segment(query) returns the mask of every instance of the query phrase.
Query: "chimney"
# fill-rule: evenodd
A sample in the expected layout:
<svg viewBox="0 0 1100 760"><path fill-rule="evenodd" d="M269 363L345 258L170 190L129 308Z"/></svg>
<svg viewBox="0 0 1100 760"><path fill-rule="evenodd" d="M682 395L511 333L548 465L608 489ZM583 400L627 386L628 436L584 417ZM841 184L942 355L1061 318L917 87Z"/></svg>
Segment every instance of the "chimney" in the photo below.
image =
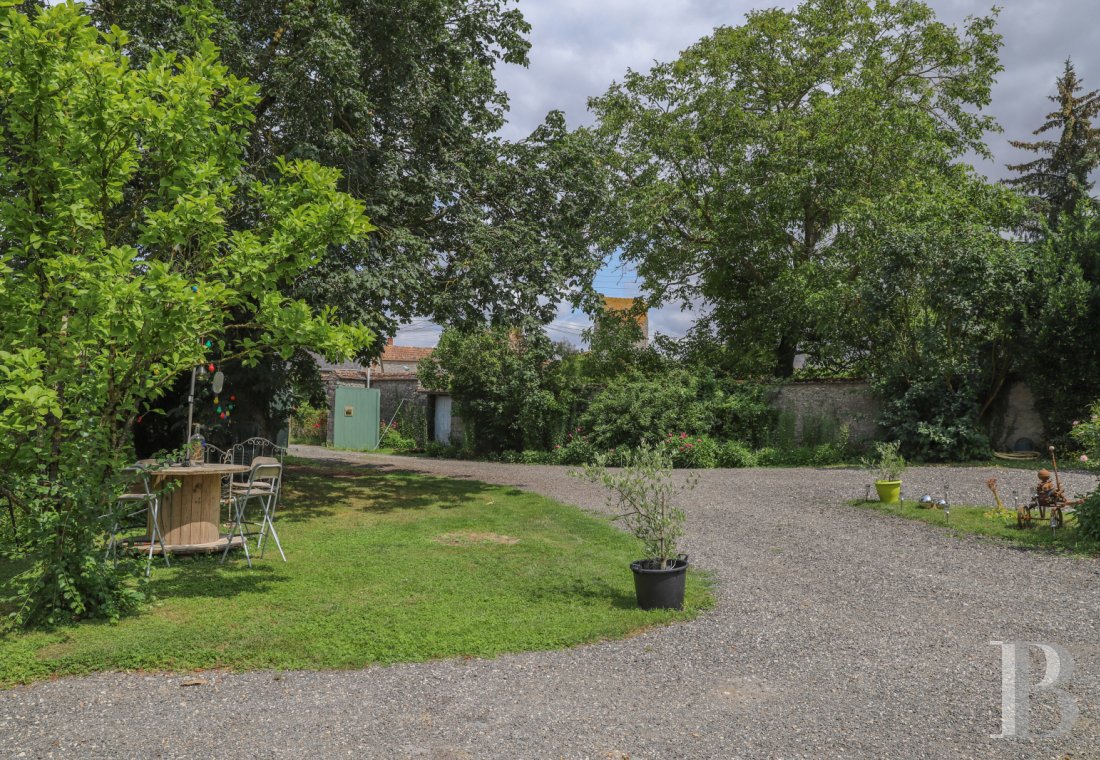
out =
<svg viewBox="0 0 1100 760"><path fill-rule="evenodd" d="M394 346L394 337L389 337L387 340L387 346Z"/></svg>

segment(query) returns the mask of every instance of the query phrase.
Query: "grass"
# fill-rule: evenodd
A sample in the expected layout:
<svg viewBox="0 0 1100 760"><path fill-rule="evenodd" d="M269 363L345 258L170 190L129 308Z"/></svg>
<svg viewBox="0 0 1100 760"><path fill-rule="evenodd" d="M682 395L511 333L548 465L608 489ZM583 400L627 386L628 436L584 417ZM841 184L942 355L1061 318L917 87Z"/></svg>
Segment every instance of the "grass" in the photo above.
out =
<svg viewBox="0 0 1100 760"><path fill-rule="evenodd" d="M630 635L646 627L691 618L712 602L707 577L691 572L684 612L637 610L628 563L639 557L639 543L601 517L515 489L407 473L379 473L366 468L290 465L277 524L289 561L285 565L274 551L248 569L241 555L222 565L212 557L178 558L169 569L157 563L149 587L157 600L147 609L116 624L84 622L50 631L8 632L0 637L0 687L56 676L108 670L295 669L341 669L460 656L489 657L507 652L552 649Z"/></svg>
<svg viewBox="0 0 1100 760"><path fill-rule="evenodd" d="M858 500L851 503L855 506L947 528L958 535L969 534L987 536L1003 539L1022 547L1093 556L1100 555L1100 543L1080 535L1072 515L1066 515L1066 525L1052 533L1048 520L1041 522L1034 511L1033 527L1021 529L1016 527L1014 515L1010 523L1005 524L1004 520L983 516L991 508L987 506L951 506L949 520L941 509L924 509L917 501L905 501L900 504L883 504L877 501Z"/></svg>

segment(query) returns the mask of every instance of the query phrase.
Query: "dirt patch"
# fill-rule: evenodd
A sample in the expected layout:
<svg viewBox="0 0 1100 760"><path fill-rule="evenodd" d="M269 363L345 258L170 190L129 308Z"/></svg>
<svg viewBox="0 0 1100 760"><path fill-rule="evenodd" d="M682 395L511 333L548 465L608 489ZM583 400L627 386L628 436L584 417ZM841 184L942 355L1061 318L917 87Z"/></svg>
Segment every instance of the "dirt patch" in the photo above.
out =
<svg viewBox="0 0 1100 760"><path fill-rule="evenodd" d="M485 544L489 543L505 545L514 545L519 543L519 539L514 537L488 532L478 532L461 531L442 534L432 539L438 543L450 546L466 546L476 544Z"/></svg>

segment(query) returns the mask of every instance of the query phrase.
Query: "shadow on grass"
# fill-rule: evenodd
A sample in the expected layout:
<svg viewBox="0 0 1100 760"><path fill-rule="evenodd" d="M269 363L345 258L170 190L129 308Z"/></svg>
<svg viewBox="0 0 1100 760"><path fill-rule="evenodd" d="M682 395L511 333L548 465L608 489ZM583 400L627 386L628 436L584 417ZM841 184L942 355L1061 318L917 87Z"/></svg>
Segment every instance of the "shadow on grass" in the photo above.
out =
<svg viewBox="0 0 1100 760"><path fill-rule="evenodd" d="M303 522L314 518L334 516L340 508L351 508L368 513L383 514L399 510L425 509L435 506L444 509L456 508L476 496L491 492L498 488L479 482L435 477L407 471L379 471L370 465L350 469L346 463L339 463L345 466L338 470L295 467L289 468L276 519L291 522ZM521 495L521 491L511 489L508 495Z"/></svg>
<svg viewBox="0 0 1100 760"><path fill-rule="evenodd" d="M243 594L264 593L287 579L280 574L276 566L254 563L250 570L242 555L230 558L225 565L218 564L219 554L212 557L174 564L172 574L155 576L149 583L149 589L156 596L162 598L200 598L223 599L230 598Z"/></svg>
<svg viewBox="0 0 1100 760"><path fill-rule="evenodd" d="M545 586L531 592L529 596L533 603L540 603L545 601L569 604L593 602L610 606L619 609L630 610L637 609L637 600L633 591L628 593L601 579L588 578L586 579L565 579L561 583Z"/></svg>

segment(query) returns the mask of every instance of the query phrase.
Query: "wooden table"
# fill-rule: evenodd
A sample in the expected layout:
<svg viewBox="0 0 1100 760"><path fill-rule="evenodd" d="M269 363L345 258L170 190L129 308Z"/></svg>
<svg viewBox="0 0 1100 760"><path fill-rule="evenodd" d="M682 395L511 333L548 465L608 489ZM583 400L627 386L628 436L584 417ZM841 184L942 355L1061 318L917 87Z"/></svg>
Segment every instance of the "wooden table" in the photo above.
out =
<svg viewBox="0 0 1100 760"><path fill-rule="evenodd" d="M170 553L190 553L219 551L225 548L226 539L220 536L222 484L223 476L250 471L247 465L215 464L175 465L151 472L151 487L161 491L159 525L164 544ZM147 524L147 529L152 536L151 512ZM177 481L177 485L169 490L163 490L172 481ZM158 544L153 552L160 552ZM236 543L241 542L238 535Z"/></svg>

